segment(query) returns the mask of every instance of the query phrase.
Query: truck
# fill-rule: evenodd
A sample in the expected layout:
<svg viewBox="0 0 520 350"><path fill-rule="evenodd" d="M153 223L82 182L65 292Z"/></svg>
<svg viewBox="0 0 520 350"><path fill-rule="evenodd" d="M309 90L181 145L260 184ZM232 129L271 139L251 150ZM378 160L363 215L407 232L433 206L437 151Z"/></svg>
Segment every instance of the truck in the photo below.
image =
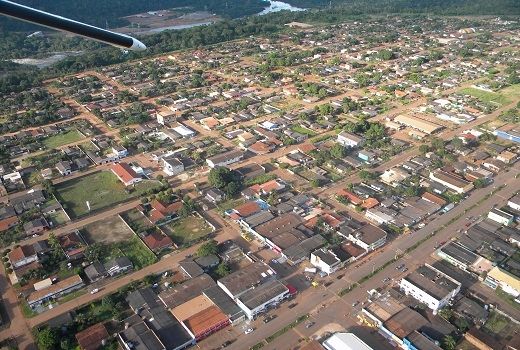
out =
<svg viewBox="0 0 520 350"><path fill-rule="evenodd" d="M304 270L305 272L310 273L316 273L317 271L318 270L314 267L306 267Z"/></svg>
<svg viewBox="0 0 520 350"><path fill-rule="evenodd" d="M445 213L449 211L455 207L456 206L452 203L448 204L445 208L444 206L443 212Z"/></svg>

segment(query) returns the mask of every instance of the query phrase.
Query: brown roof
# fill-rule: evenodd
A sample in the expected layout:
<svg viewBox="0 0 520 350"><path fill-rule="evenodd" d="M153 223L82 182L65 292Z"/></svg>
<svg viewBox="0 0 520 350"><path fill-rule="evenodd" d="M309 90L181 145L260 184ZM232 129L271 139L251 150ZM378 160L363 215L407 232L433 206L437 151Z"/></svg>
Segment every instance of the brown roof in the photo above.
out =
<svg viewBox="0 0 520 350"><path fill-rule="evenodd" d="M2 220L0 220L0 231L4 231L10 228L11 225L19 221L17 216L13 216Z"/></svg>
<svg viewBox="0 0 520 350"><path fill-rule="evenodd" d="M261 141L259 141L249 146L249 149L255 152L262 153L266 153L270 152L271 148L270 146L265 143Z"/></svg>
<svg viewBox="0 0 520 350"><path fill-rule="evenodd" d="M12 262L16 262L24 258L35 255L36 253L33 246L31 245L26 245L18 247L11 252L9 254L9 258Z"/></svg>
<svg viewBox="0 0 520 350"><path fill-rule="evenodd" d="M237 213L243 217L246 217L255 213L260 210L261 210L260 206L255 202L251 201L248 201L234 208L234 209Z"/></svg>
<svg viewBox="0 0 520 350"><path fill-rule="evenodd" d="M169 245L173 244L173 242L168 236L161 234L156 233L152 233L143 238L143 240L148 247L153 250L158 249L169 246Z"/></svg>
<svg viewBox="0 0 520 350"><path fill-rule="evenodd" d="M185 320L184 319L184 323L191 332L196 335L201 333L219 324L227 321L228 317L221 312L217 306L212 306L204 310Z"/></svg>
<svg viewBox="0 0 520 350"><path fill-rule="evenodd" d="M108 340L109 336L108 332L105 327L102 323L98 323L88 328L83 331L76 334L76 338L82 350L95 350L101 347L102 340Z"/></svg>
<svg viewBox="0 0 520 350"><path fill-rule="evenodd" d="M290 230L301 224L302 220L299 216L293 213L287 213L279 216L265 223L255 227L255 231L259 234L266 237L273 237L277 235L281 234Z"/></svg>
<svg viewBox="0 0 520 350"><path fill-rule="evenodd" d="M298 150L301 152L306 153L318 149L315 146L310 143L306 143L299 146Z"/></svg>
<svg viewBox="0 0 520 350"><path fill-rule="evenodd" d="M362 200L357 196L353 193L349 191L345 190L341 189L343 190L338 191L337 195L340 196L342 196L346 198L355 205L358 205L362 203Z"/></svg>
<svg viewBox="0 0 520 350"><path fill-rule="evenodd" d="M120 163L112 165L111 169L120 179L122 181L125 183L131 182L130 181L135 178L140 178L140 176L126 163Z"/></svg>
<svg viewBox="0 0 520 350"><path fill-rule="evenodd" d="M74 231L69 233L62 236L59 236L58 239L60 246L65 250L69 249L70 248L74 248L82 244L84 244L83 243L78 235L76 231Z"/></svg>
<svg viewBox="0 0 520 350"><path fill-rule="evenodd" d="M445 200L440 197L433 194L429 192L425 192L422 196L422 198L431 202L442 206L446 204L446 200Z"/></svg>
<svg viewBox="0 0 520 350"><path fill-rule="evenodd" d="M378 205L379 203L379 201L377 199L373 198L369 198L365 200L364 199L362 206L362 208L366 209L370 209Z"/></svg>

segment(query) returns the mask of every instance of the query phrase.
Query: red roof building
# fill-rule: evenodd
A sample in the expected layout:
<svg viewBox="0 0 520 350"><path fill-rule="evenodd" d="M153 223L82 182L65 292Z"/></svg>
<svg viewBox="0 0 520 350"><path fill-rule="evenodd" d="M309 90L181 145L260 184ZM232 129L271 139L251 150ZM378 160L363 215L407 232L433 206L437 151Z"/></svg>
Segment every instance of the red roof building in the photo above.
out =
<svg viewBox="0 0 520 350"><path fill-rule="evenodd" d="M99 323L88 328L83 331L76 334L76 338L81 349L84 350L95 350L104 346L109 338L109 334L104 325Z"/></svg>
<svg viewBox="0 0 520 350"><path fill-rule="evenodd" d="M234 208L233 210L242 217L247 217L260 211L261 211L261 209L259 205L255 202L251 201L247 202L245 202L245 203Z"/></svg>
<svg viewBox="0 0 520 350"><path fill-rule="evenodd" d="M127 186L132 185L141 181L143 181L142 180L141 176L136 173L130 166L129 164L125 163L119 163L111 166L112 171L118 178L121 181Z"/></svg>
<svg viewBox="0 0 520 350"><path fill-rule="evenodd" d="M167 203L163 201L159 200L153 200L150 204L153 209L150 211L148 219L153 223L159 222L157 221L161 220L170 220L182 206L182 202Z"/></svg>
<svg viewBox="0 0 520 350"><path fill-rule="evenodd" d="M19 223L18 218L17 216L13 216L2 220L0 220L0 232L7 230L15 226Z"/></svg>
<svg viewBox="0 0 520 350"><path fill-rule="evenodd" d="M360 198L353 193L350 192L345 190L340 190L337 194L337 196L341 196L347 198L352 204L357 205L361 205L363 202Z"/></svg>
<svg viewBox="0 0 520 350"><path fill-rule="evenodd" d="M173 241L167 236L165 234L155 233L151 233L143 238L144 243L147 245L150 250L154 251L170 247L173 245Z"/></svg>

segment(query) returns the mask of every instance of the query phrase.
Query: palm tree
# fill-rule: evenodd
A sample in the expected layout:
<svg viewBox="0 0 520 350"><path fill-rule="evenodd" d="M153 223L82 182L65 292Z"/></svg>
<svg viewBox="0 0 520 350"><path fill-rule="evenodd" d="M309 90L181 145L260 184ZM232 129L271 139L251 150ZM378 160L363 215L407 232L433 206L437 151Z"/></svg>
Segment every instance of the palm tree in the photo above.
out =
<svg viewBox="0 0 520 350"><path fill-rule="evenodd" d="M447 335L443 340L444 348L448 350L454 350L456 346L456 342L454 338L451 335Z"/></svg>

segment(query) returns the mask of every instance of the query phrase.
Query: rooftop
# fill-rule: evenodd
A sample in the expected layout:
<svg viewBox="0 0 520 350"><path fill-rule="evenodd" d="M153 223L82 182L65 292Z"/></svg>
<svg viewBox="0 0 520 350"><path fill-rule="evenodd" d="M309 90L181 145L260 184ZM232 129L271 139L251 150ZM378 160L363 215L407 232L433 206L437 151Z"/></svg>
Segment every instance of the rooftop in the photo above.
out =
<svg viewBox="0 0 520 350"><path fill-rule="evenodd" d="M210 329L216 325L220 324L226 321L229 318L221 312L217 306L211 304L211 306L194 314L188 318L183 321L187 328L195 335L199 334L205 331Z"/></svg>
<svg viewBox="0 0 520 350"><path fill-rule="evenodd" d="M160 293L159 297L164 303L168 308L173 308L186 302L200 295L205 289L215 285L214 281L208 274L203 274L195 278L186 281L181 284Z"/></svg>
<svg viewBox="0 0 520 350"><path fill-rule="evenodd" d="M251 310L252 310L260 306L278 296L285 293L289 292L288 288L278 280L271 280L259 286L249 290L243 294L239 297L240 301L245 305Z"/></svg>
<svg viewBox="0 0 520 350"><path fill-rule="evenodd" d="M226 287L233 296L239 295L248 290L253 286L256 286L276 276L276 272L273 270L266 264L262 262L256 262L251 264L218 280L218 282Z"/></svg>
<svg viewBox="0 0 520 350"><path fill-rule="evenodd" d="M459 285L446 275L426 265L422 265L402 279L406 280L438 300L441 300L460 286L460 282Z"/></svg>

